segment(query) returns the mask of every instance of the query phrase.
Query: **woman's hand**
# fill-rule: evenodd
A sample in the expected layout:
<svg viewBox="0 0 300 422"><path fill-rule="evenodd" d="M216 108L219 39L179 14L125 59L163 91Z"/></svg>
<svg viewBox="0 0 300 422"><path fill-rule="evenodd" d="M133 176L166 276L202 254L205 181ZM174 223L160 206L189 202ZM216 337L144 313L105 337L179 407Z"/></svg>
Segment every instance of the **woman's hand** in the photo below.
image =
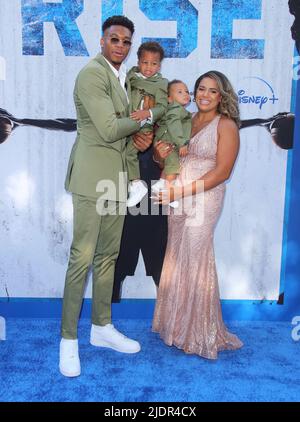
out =
<svg viewBox="0 0 300 422"><path fill-rule="evenodd" d="M163 165L165 158L167 158L174 149L173 145L170 144L161 140L157 142L154 147L153 154L154 161L158 162Z"/></svg>
<svg viewBox="0 0 300 422"><path fill-rule="evenodd" d="M183 187L181 186L176 186L170 185L170 186L160 191L156 194L153 194L152 198L154 199L154 203L157 204L167 205L171 202L181 199L182 199L183 195Z"/></svg>

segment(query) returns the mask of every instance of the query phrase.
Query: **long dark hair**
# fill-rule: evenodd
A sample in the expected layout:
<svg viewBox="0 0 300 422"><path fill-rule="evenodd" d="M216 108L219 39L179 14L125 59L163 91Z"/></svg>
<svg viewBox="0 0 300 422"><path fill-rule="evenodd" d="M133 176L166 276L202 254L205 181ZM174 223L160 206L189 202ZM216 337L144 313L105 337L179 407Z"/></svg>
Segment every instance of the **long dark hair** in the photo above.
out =
<svg viewBox="0 0 300 422"><path fill-rule="evenodd" d="M235 121L239 128L240 126L240 115L238 103L238 97L234 90L232 85L228 79L223 73L214 70L205 73L198 78L195 83L194 90L194 98L196 98L197 91L201 81L205 78L210 78L216 81L222 98L220 103L218 107L218 112L223 115Z"/></svg>

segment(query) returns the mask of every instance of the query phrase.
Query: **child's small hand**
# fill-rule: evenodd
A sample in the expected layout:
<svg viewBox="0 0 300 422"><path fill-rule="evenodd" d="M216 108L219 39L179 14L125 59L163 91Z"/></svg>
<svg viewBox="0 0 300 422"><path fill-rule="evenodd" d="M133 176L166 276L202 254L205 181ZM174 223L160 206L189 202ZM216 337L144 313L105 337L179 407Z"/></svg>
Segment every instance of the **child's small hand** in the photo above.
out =
<svg viewBox="0 0 300 422"><path fill-rule="evenodd" d="M150 117L150 113L149 110L138 110L136 111L135 111L130 114L130 118L138 122L140 122Z"/></svg>
<svg viewBox="0 0 300 422"><path fill-rule="evenodd" d="M181 157L185 157L188 153L188 146L186 145L179 148L179 156Z"/></svg>

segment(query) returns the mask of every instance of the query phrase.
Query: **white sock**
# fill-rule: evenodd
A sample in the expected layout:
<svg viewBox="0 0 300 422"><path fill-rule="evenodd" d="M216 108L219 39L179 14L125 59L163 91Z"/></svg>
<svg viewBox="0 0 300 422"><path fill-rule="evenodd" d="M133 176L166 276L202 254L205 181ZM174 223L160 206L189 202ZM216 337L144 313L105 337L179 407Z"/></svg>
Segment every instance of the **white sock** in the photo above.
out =
<svg viewBox="0 0 300 422"><path fill-rule="evenodd" d="M166 183L166 180L162 178L159 179L159 180L152 185L152 189L154 187L156 189L164 188Z"/></svg>

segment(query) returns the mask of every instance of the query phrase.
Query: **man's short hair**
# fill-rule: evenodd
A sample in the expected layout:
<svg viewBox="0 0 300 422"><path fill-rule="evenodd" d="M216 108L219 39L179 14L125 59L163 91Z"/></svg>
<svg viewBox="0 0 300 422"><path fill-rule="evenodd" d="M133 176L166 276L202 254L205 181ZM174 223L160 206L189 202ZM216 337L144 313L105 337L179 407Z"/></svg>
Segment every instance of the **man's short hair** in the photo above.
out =
<svg viewBox="0 0 300 422"><path fill-rule="evenodd" d="M158 53L160 56L160 60L161 62L164 58L164 50L160 44L156 42L152 41L150 41L141 44L137 52L138 59L140 59L142 55L143 52L146 51L154 53Z"/></svg>
<svg viewBox="0 0 300 422"><path fill-rule="evenodd" d="M133 22L131 20L124 16L118 15L114 15L116 16L112 16L105 20L102 25L102 30L104 34L105 30L114 25L117 25L125 27L130 30L131 34L133 34L135 29L134 26Z"/></svg>

